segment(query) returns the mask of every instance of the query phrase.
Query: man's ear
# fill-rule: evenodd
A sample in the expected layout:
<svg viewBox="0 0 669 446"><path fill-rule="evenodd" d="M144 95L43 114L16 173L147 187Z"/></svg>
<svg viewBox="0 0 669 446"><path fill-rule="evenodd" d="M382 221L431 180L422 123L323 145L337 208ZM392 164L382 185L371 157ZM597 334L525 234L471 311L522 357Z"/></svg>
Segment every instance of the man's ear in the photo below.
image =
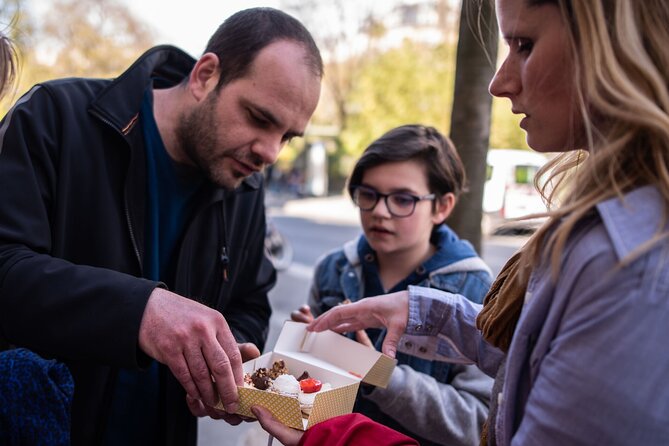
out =
<svg viewBox="0 0 669 446"><path fill-rule="evenodd" d="M204 54L196 63L190 74L188 87L194 97L198 102L205 98L209 93L214 90L220 77L220 66L218 56L210 52Z"/></svg>
<svg viewBox="0 0 669 446"><path fill-rule="evenodd" d="M456 203L456 198L453 193L449 192L441 196L436 197L435 202L435 211L432 216L433 224L439 224L446 220L451 213Z"/></svg>

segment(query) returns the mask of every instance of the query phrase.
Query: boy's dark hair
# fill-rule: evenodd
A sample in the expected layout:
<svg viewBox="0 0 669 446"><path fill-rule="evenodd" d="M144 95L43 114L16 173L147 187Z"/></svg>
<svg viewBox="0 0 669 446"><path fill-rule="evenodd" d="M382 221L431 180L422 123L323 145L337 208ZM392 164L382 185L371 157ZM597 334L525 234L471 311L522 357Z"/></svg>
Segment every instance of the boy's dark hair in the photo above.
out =
<svg viewBox="0 0 669 446"><path fill-rule="evenodd" d="M310 33L298 20L283 12L272 8L260 7L239 11L225 20L211 37L204 52L210 52L217 55L220 63L221 74L216 90L234 80L245 76L258 53L264 48L272 43L282 40L294 41L302 45L306 51L305 63L309 66L315 75L322 79L323 71L323 64L320 52Z"/></svg>
<svg viewBox="0 0 669 446"><path fill-rule="evenodd" d="M439 196L451 192L457 197L466 190L466 177L464 167L452 142L433 127L418 125L405 125L390 130L367 147L353 169L348 182L348 191L352 198L354 187L360 185L365 171L370 168L392 162L398 162L410 160L420 160L426 168L430 193L434 193Z"/></svg>

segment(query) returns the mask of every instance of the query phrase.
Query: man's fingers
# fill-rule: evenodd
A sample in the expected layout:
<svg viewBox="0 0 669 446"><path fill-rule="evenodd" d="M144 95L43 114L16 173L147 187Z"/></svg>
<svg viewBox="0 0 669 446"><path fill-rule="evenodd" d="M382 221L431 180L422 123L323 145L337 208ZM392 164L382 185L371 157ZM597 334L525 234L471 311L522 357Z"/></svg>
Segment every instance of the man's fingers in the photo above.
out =
<svg viewBox="0 0 669 446"><path fill-rule="evenodd" d="M191 374L186 360L182 355L174 361L167 364L175 378L176 378L188 394L198 399L202 398L198 388L192 379Z"/></svg>
<svg viewBox="0 0 669 446"><path fill-rule="evenodd" d="M233 426L239 425L240 423L244 421L248 421L248 419L235 414L223 413L222 413L219 418L223 420L229 424Z"/></svg>
<svg viewBox="0 0 669 446"><path fill-rule="evenodd" d="M257 358L260 354L260 352L256 345L252 343L242 343L238 345L242 360L243 363L251 359Z"/></svg>
<svg viewBox="0 0 669 446"><path fill-rule="evenodd" d="M224 331L220 330L217 333L217 339L220 346L223 350L227 358L229 366L234 378L234 383L237 385L243 385L242 355L240 351L239 346L229 329L226 322Z"/></svg>
<svg viewBox="0 0 669 446"><path fill-rule="evenodd" d="M243 421L254 420L251 418L243 417L233 414L229 414L206 405L200 400L193 398L186 394L186 402L192 414L197 417L203 417L207 416L213 419L222 419L232 425L237 425Z"/></svg>
<svg viewBox="0 0 669 446"><path fill-rule="evenodd" d="M212 406L217 404L219 399L212 381L210 367L208 366L209 358L203 357L203 353L206 355L200 348L195 347L184 353L192 379L197 387L200 398L204 403Z"/></svg>
<svg viewBox="0 0 669 446"><path fill-rule="evenodd" d="M233 413L237 411L238 407L238 401L237 384L232 366L230 356L221 347L217 342L203 347L203 351L207 360L210 372L209 381L213 385L215 390L228 413ZM239 350L235 342L234 355L237 355L237 360L241 372L241 363ZM215 401L203 400L208 404L215 406L219 399L215 397ZM212 383L212 375L216 383Z"/></svg>
<svg viewBox="0 0 669 446"><path fill-rule="evenodd" d="M205 406L201 400L194 398L187 394L186 397L186 402L189 409L194 416L198 417L202 417L207 416L207 412Z"/></svg>

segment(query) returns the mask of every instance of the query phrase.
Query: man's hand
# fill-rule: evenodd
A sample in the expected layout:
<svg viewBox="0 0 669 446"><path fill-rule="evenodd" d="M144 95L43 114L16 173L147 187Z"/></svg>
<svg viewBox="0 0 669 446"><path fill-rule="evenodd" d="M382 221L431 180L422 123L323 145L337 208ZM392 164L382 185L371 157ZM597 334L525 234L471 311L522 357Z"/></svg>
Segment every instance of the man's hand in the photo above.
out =
<svg viewBox="0 0 669 446"><path fill-rule="evenodd" d="M194 398L189 395L186 395L186 402L192 414L197 417L203 417L208 416L214 419L222 419L232 425L237 425L244 421L254 421L254 418L249 418L226 412L204 404L201 400ZM242 361L245 362L259 356L260 352L254 344L250 343L237 344L242 357Z"/></svg>
<svg viewBox="0 0 669 446"><path fill-rule="evenodd" d="M139 339L139 346L148 355L166 365L181 384L191 399L199 400L206 406L214 407L221 400L228 413L232 414L238 410L238 400L237 385L243 384L242 354L224 318L219 312L194 301L157 287L149 297L140 326Z"/></svg>
<svg viewBox="0 0 669 446"><path fill-rule="evenodd" d="M263 429L278 440L285 446L294 446L298 444L304 432L288 427L283 424L275 418L270 411L263 407L259 406L252 406L251 410L258 420Z"/></svg>
<svg viewBox="0 0 669 446"><path fill-rule="evenodd" d="M401 291L395 293L381 296L366 298L354 303L335 307L326 312L309 324L307 330L319 332L328 329L341 333L350 332L371 328L384 327L388 330L383 343L382 352L391 357L395 357L399 340L405 331L408 321L408 291Z"/></svg>

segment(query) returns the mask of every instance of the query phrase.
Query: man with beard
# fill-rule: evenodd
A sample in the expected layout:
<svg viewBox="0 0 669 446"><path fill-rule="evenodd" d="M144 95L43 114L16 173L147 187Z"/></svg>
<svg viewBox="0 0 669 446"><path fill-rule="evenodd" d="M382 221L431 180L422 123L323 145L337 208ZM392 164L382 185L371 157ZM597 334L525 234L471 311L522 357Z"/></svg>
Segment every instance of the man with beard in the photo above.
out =
<svg viewBox="0 0 669 446"><path fill-rule="evenodd" d="M238 12L221 24L198 61L172 46L151 48L116 80L62 79L37 85L19 100L0 125L0 336L10 343L66 362L76 382L72 411L72 444L196 444L196 416L208 416L238 423L236 385L242 385L241 362L258 355L265 342L271 310L266 296L277 277L263 250L265 220L261 169L275 161L280 149L290 138L302 135L318 101L323 68L320 54L309 32L296 19L272 8L256 8ZM227 412L212 409L221 400Z"/></svg>

